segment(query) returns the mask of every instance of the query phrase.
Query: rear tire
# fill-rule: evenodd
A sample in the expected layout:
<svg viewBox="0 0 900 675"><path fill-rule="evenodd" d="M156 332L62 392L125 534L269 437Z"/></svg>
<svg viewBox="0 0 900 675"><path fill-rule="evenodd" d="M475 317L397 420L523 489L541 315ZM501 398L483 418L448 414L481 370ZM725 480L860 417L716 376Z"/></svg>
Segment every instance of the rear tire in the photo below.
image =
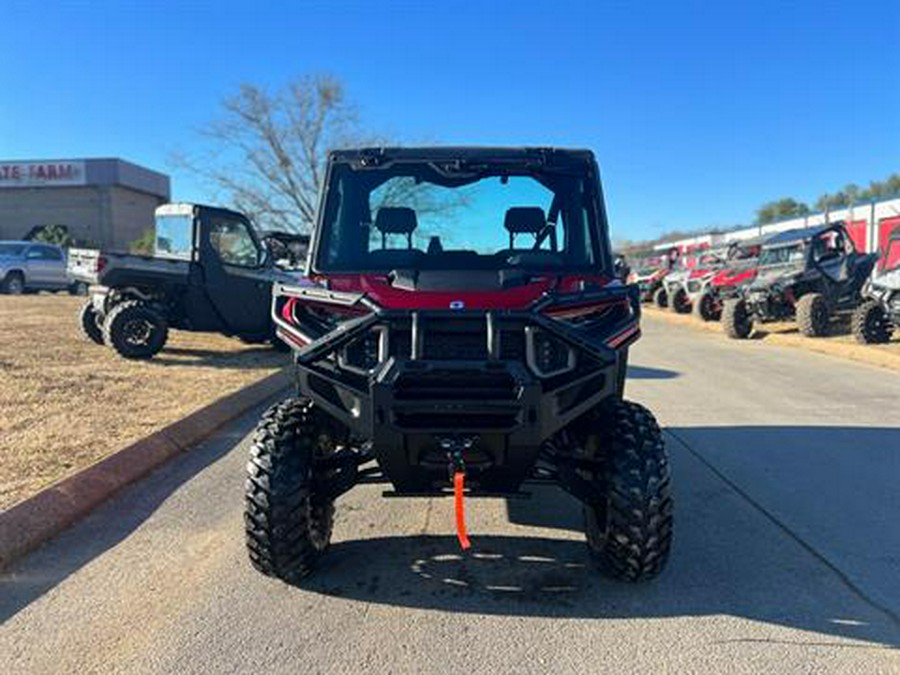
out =
<svg viewBox="0 0 900 675"><path fill-rule="evenodd" d="M163 315L144 301L136 300L123 301L111 309L105 319L103 327L103 341L126 359L149 359L161 350L167 341L168 333L168 324Z"/></svg>
<svg viewBox="0 0 900 675"><path fill-rule="evenodd" d="M334 518L334 500L317 494L313 461L334 451L333 436L326 416L307 400L292 398L275 405L265 412L255 431L247 471L244 515L246 542L251 565L264 574L293 584L310 573L330 543Z"/></svg>
<svg viewBox="0 0 900 675"><path fill-rule="evenodd" d="M724 332L729 338L736 339L746 339L752 331L753 325L752 319L748 311L746 302L742 299L729 299L724 302L721 320Z"/></svg>
<svg viewBox="0 0 900 675"><path fill-rule="evenodd" d="M829 309L824 296L818 293L808 293L800 298L796 305L796 319L799 330L805 337L821 337L827 335L829 331Z"/></svg>
<svg viewBox="0 0 900 675"><path fill-rule="evenodd" d="M640 405L625 401L617 401L600 407L591 414L588 423L591 427L586 436L584 450L588 458L597 460L597 466L590 478L596 489L605 496L596 503L584 505L585 528L588 547L600 571L611 578L635 582L648 580L658 575L666 565L670 553L673 525L673 502L670 492L670 475L668 458L660 429L652 413Z"/></svg>
<svg viewBox="0 0 900 675"><path fill-rule="evenodd" d="M668 304L668 294L666 288L661 286L654 293L653 298L653 302L656 307L663 309L667 308Z"/></svg>
<svg viewBox="0 0 900 675"><path fill-rule="evenodd" d="M720 319L720 313L716 311L714 297L709 293L704 291L693 304L693 311L696 317L705 322L714 321Z"/></svg>
<svg viewBox="0 0 900 675"><path fill-rule="evenodd" d="M79 313L79 324L82 332L85 337L92 342L99 345L103 345L104 341L102 325L99 314L94 307L93 303L89 300L82 307Z"/></svg>
<svg viewBox="0 0 900 675"><path fill-rule="evenodd" d="M25 287L24 278L22 274L18 272L10 272L0 283L0 289L4 294L13 295L22 295L25 291Z"/></svg>
<svg viewBox="0 0 900 675"><path fill-rule="evenodd" d="M691 312L691 302L685 289L681 287L674 292L669 299L669 309L678 314L686 314Z"/></svg>
<svg viewBox="0 0 900 675"><path fill-rule="evenodd" d="M893 331L890 321L880 302L873 300L866 300L854 310L851 321L852 332L858 342L865 344L887 343L891 338Z"/></svg>

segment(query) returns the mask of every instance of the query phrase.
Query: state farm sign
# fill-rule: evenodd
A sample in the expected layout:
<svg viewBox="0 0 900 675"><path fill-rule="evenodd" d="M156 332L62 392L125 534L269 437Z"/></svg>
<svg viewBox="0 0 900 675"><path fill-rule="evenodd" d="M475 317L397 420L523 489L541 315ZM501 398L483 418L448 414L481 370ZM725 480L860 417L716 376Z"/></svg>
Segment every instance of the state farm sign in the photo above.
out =
<svg viewBox="0 0 900 675"><path fill-rule="evenodd" d="M0 188L84 185L86 181L85 172L85 163L74 161L62 161L58 162L0 162Z"/></svg>

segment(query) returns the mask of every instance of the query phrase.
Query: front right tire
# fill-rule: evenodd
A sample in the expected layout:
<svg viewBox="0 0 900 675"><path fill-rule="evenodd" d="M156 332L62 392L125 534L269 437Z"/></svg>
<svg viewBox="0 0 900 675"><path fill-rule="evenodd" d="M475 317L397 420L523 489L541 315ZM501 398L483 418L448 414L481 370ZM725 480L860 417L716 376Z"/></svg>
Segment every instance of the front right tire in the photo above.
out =
<svg viewBox="0 0 900 675"><path fill-rule="evenodd" d="M245 510L244 515L246 543L251 565L261 573L293 584L310 573L330 544L334 518L334 500L321 493L321 481L316 480L315 460L329 455L335 451L334 424L307 399L291 398L275 405L265 412L254 433L245 486Z"/></svg>
<svg viewBox="0 0 900 675"><path fill-rule="evenodd" d="M668 458L660 429L651 412L636 403L616 399L599 407L586 419L587 431L583 441L585 457L594 465L589 478L599 496L594 502L584 504L585 529L588 548L600 571L608 577L637 583L659 575L667 563L670 554L673 526L673 500L670 493L670 472Z"/></svg>
<svg viewBox="0 0 900 675"><path fill-rule="evenodd" d="M691 301L686 291L683 287L679 287L675 292L670 294L669 301L669 309L678 314L686 314L691 312Z"/></svg>

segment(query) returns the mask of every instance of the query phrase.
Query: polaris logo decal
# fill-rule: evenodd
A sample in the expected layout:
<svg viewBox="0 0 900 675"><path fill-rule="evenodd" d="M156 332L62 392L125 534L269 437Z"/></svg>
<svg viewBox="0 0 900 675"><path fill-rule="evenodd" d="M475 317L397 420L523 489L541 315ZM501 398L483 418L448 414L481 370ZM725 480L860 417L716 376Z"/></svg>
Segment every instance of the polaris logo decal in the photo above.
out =
<svg viewBox="0 0 900 675"><path fill-rule="evenodd" d="M461 300L454 300L449 303L449 308L453 310L461 310L465 308L465 303Z"/></svg>

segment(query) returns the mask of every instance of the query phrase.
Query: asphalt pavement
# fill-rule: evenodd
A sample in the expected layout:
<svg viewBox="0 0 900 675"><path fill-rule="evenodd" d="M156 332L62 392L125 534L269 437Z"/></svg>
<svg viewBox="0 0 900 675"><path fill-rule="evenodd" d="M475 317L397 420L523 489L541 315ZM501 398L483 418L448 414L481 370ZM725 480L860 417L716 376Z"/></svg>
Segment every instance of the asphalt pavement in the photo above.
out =
<svg viewBox="0 0 900 675"><path fill-rule="evenodd" d="M752 341L730 342L720 336L647 319L644 339L633 349L626 395L652 408L664 426L673 462L676 503L675 545L669 567L658 580L641 585L611 582L592 570L583 541L579 505L559 490L539 489L527 500L482 499L466 503L472 553L461 555L454 535L451 499L382 499L378 486L360 486L340 499L333 547L314 576L297 588L259 575L247 564L242 541L242 482L252 414L128 490L0 578L0 652L5 673L358 673L363 672L458 673L758 673L900 673L900 373Z"/></svg>

